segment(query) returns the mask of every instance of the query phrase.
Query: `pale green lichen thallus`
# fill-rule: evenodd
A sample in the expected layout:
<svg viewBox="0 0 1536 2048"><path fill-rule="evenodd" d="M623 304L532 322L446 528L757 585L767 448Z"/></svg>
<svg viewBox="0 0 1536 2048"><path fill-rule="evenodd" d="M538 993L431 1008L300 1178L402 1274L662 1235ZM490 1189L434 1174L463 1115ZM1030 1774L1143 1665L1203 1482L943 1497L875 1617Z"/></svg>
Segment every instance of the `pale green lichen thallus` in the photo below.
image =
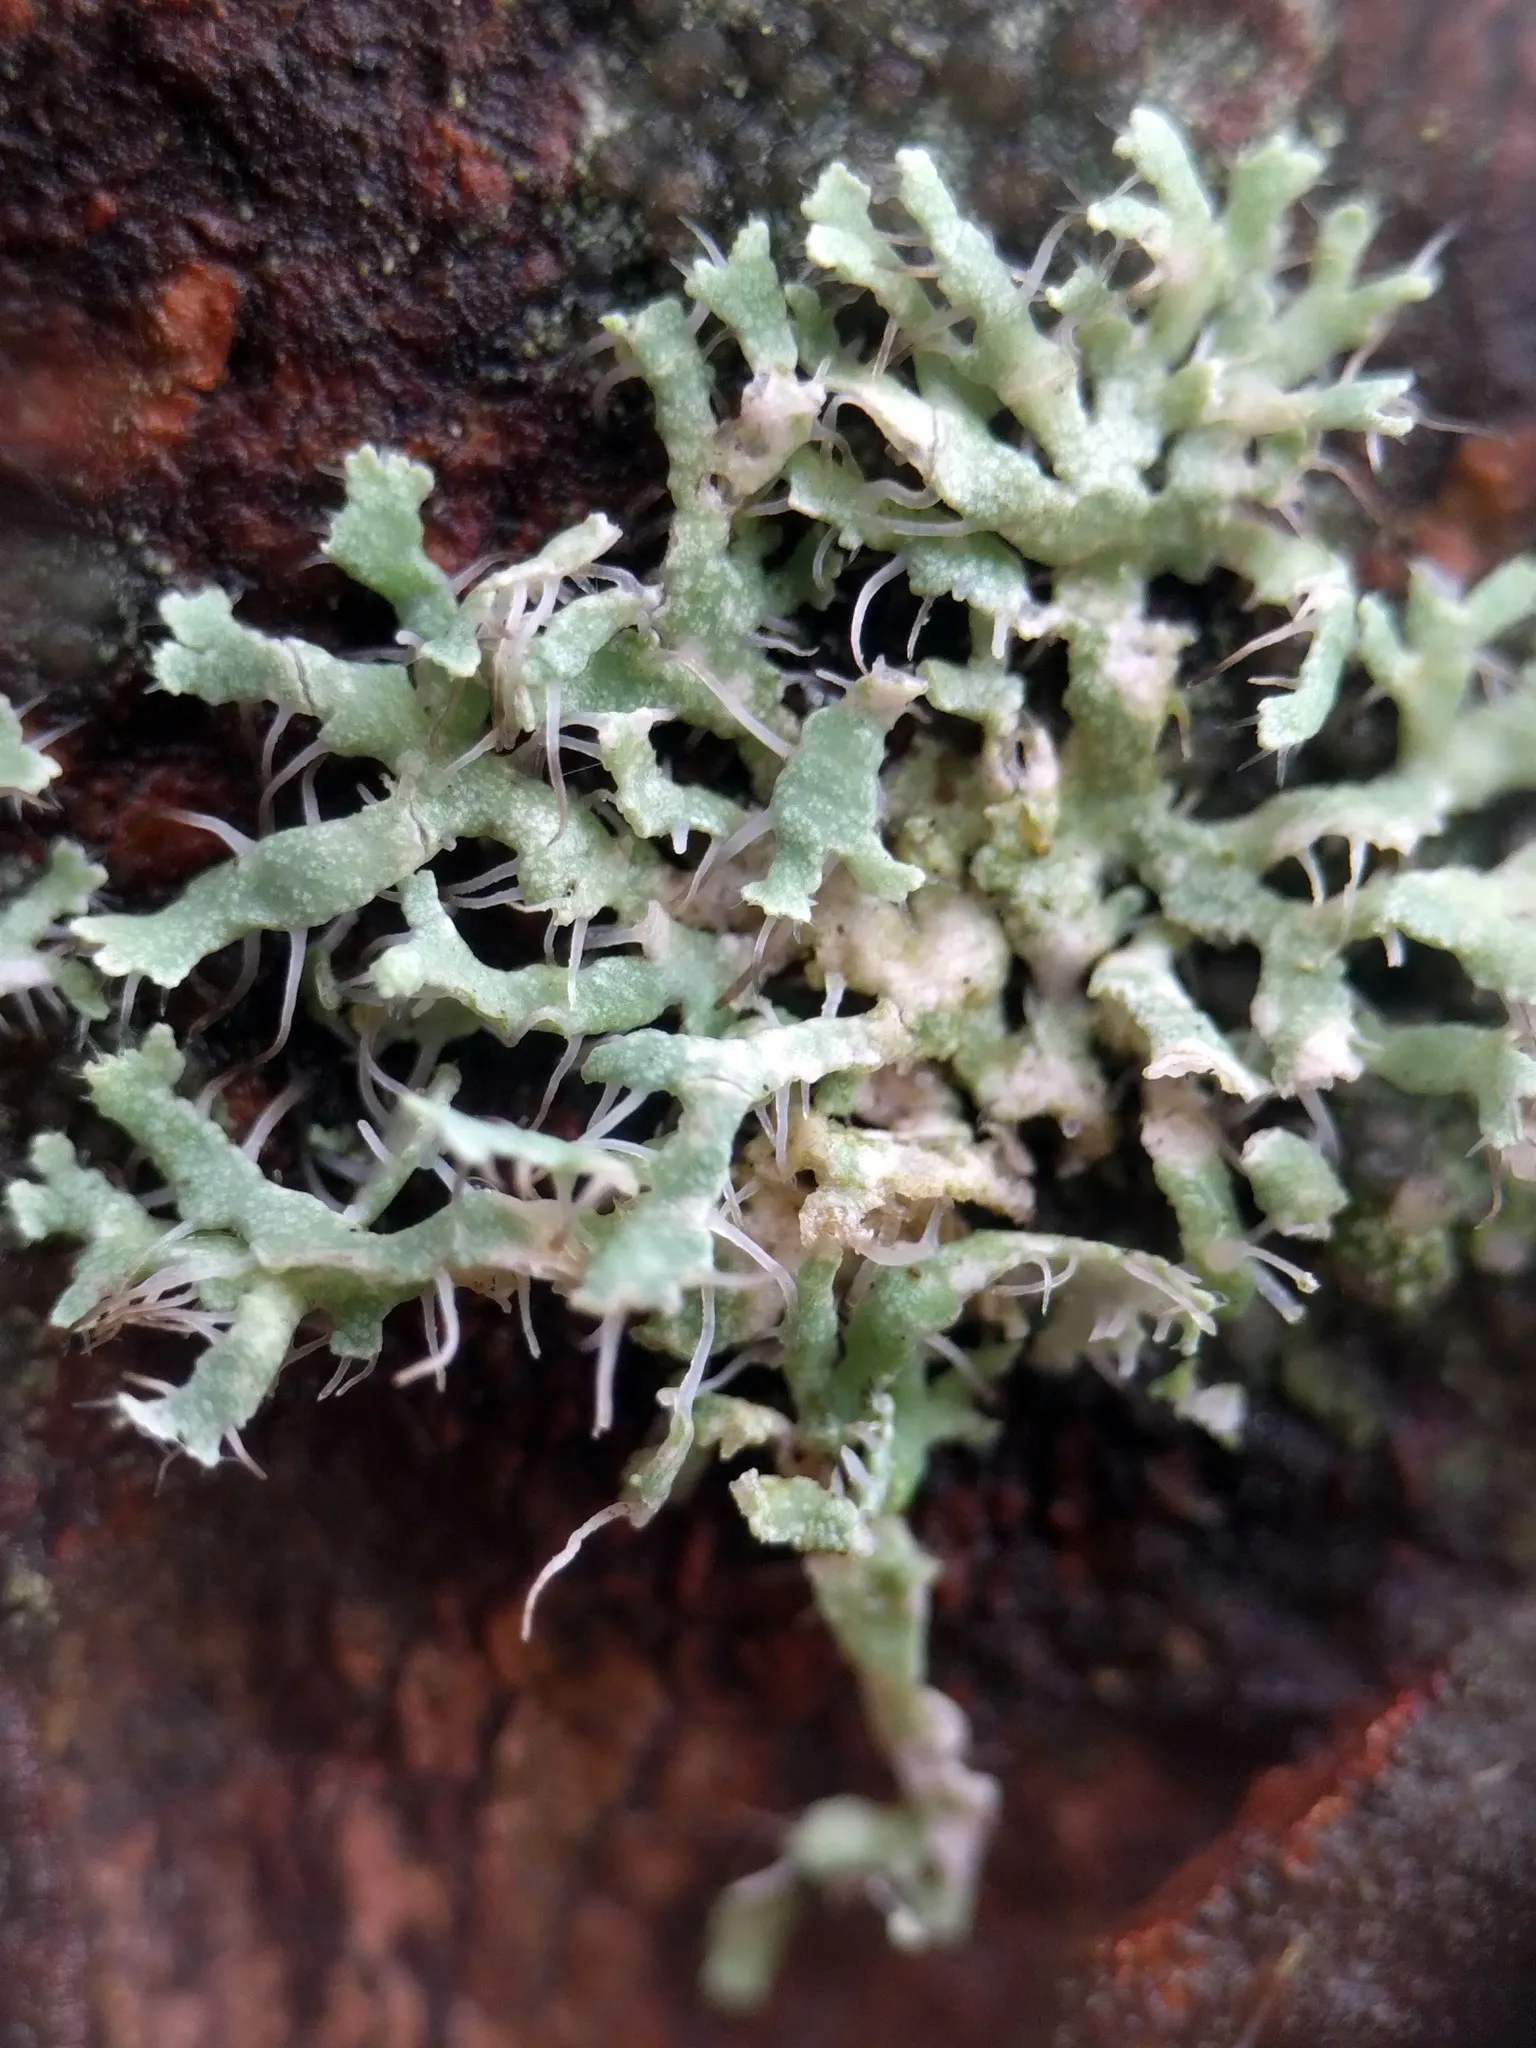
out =
<svg viewBox="0 0 1536 2048"><path fill-rule="evenodd" d="M1198 1378L1197 1344L1259 1292L1288 1317L1313 1273L1268 1240L1315 1247L1350 1201L1349 1160L1329 1154L1324 1097L1366 1083L1464 1099L1496 1163L1523 1154L1536 1082L1536 847L1459 865L1447 850L1458 820L1536 785L1536 684L1529 669L1481 661L1536 611L1536 564L1516 561L1465 593L1421 569L1402 608L1357 591L1347 556L1312 530L1309 479L1332 435L1401 436L1414 422L1407 379L1363 367L1396 310L1431 289L1425 266L1361 275L1373 221L1359 203L1296 212L1324 165L1311 148L1271 140L1235 164L1218 207L1168 121L1142 111L1119 145L1136 178L1024 271L961 215L928 156L902 152L888 202L836 165L805 201L807 281L785 287L761 223L691 265L684 292L606 325L650 391L669 466L671 529L654 575L615 566L623 535L599 515L459 594L422 545L428 472L397 454L356 452L326 553L396 609L403 660L349 659L247 628L218 589L166 598L157 686L293 723L281 783L325 758L358 762L366 795L243 843L155 912L91 912L100 873L64 844L0 919L0 993L51 988L99 1019L103 983L177 986L224 949L267 945L287 993L357 1046L361 1125L310 1132L313 1190L280 1184L194 1095L185 1047L160 1025L88 1061L84 1087L170 1191L153 1213L59 1134L41 1138L9 1204L22 1235L82 1245L54 1322L89 1337L140 1323L202 1341L185 1380L118 1397L128 1423L210 1467L232 1449L293 1353L320 1345L317 1385L367 1370L397 1309L425 1331L401 1382L456 1371L463 1294L530 1311L531 1287L556 1288L593 1326L595 1425L608 1426L625 1334L678 1363L618 1500L565 1549L617 1516L642 1525L717 1454L752 1532L803 1553L816 1606L852 1666L896 1787L891 1805L833 1798L786 1829L777 1862L727 1891L712 1922L705 1985L725 2005L755 2004L808 1888L867 1894L904 1948L964 1935L999 1792L968 1763L965 1717L925 1677L930 1563L904 1520L934 1445L987 1441L989 1384L1018 1363L1145 1374L1206 1427L1240 1436L1242 1389ZM1281 608L1274 686L1257 702L1257 747L1287 758L1322 732L1353 669L1396 709L1396 761L1364 783L1300 782L1213 817L1178 795L1192 628L1149 597L1155 578L1196 589L1221 574L1257 607ZM1067 1166L1090 1172L1131 1117L1181 1254L1030 1228L1038 1192L1020 1126L1060 1125ZM455 1048L514 1047L550 1038L592 1113L579 1138L456 1108ZM1369 940L1450 953L1490 1007L1483 1023L1368 1002L1353 968ZM548 921L548 956L505 968L476 957L463 918L509 907ZM1257 958L1247 1021L1218 1023L1188 970L1193 946ZM6 718L0 768L21 800L45 791L51 766ZM703 731L735 766L699 780L676 774L678 730ZM387 942L352 957L344 934L385 897ZM447 1187L400 1228L385 1213L436 1170ZM726 1391L743 1363L774 1370L775 1397ZM1045 649L1065 679L1048 705L1025 658Z"/></svg>

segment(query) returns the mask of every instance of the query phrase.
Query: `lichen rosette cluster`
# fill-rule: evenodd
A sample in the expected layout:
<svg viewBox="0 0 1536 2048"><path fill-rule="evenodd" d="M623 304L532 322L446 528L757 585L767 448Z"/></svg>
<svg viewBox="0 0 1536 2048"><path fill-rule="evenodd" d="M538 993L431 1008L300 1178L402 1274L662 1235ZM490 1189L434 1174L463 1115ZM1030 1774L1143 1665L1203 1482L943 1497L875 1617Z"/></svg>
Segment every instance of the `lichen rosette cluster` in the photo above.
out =
<svg viewBox="0 0 1536 2048"><path fill-rule="evenodd" d="M1446 857L1456 822L1536 783L1536 683L1481 653L1536 613L1536 564L1515 562L1465 594L1420 571L1402 609L1357 591L1346 556L1308 528L1308 478L1331 435L1399 436L1413 423L1406 379L1363 369L1395 310L1431 288L1426 266L1361 277L1371 215L1345 202L1302 234L1294 207L1324 169L1312 150L1275 140L1238 162L1218 210L1172 127L1143 111L1121 142L1138 182L1088 210L1076 258L1055 238L1020 272L962 215L926 154L901 154L889 203L837 166L805 201L807 280L784 285L760 222L693 263L678 298L606 324L649 390L669 465L670 532L653 574L611 565L620 529L595 515L523 562L456 589L423 548L424 469L371 448L353 455L325 554L395 609L400 659L352 659L246 627L217 588L166 598L158 687L267 716L265 829L158 911L92 912L101 874L65 843L0 919L0 992L57 997L99 1023L110 987L175 989L217 958L283 961L282 1037L300 1005L353 1050L362 1115L348 1128L302 1129L306 1186L261 1165L276 1117L303 1113L293 1086L239 1139L187 1079L197 1052L161 1024L90 1060L84 1087L164 1183L153 1206L53 1133L8 1195L21 1234L82 1245L54 1322L92 1337L141 1323L203 1342L186 1380L117 1397L125 1422L209 1467L220 1463L290 1361L319 1351L330 1390L369 1370L397 1310L425 1331L401 1383L458 1371L462 1295L520 1311L532 1346L537 1290L555 1288L592 1326L598 1430L638 1344L676 1363L619 1498L542 1573L529 1604L605 1520L645 1524L711 1456L739 1465L730 1489L756 1537L802 1552L818 1609L852 1664L898 1798L824 1801L787 1830L781 1859L720 1902L705 1977L723 2003L758 1999L806 1886L866 1892L906 1947L962 1935L998 1793L967 1761L964 1715L925 1679L929 1562L904 1519L935 1445L987 1441L989 1387L1016 1363L1145 1375L1197 1423L1236 1436L1243 1391L1197 1378L1198 1342L1261 1293L1288 1316L1313 1276L1272 1242L1324 1240L1351 1197L1323 1099L1363 1081L1468 1101L1495 1162L1523 1159L1536 1076L1524 1007L1536 1000L1536 848L1478 867ZM1198 588L1222 574L1282 621L1255 636L1300 656L1258 707L1258 747L1283 759L1323 731L1353 664L1397 710L1397 760L1369 782L1285 788L1219 818L1179 796L1191 629L1151 601L1156 578ZM1180 1254L1031 1227L1038 1191L1020 1128L1054 1122L1078 1171L1112 1152L1127 1118L1177 1227ZM1354 965L1368 940L1450 953L1497 1016L1400 1019L1361 992ZM581 1136L461 1106L461 1067L515 1078L536 1041L559 1045L545 1098L584 1105ZM1196 947L1258 958L1247 1023L1224 1029L1201 1004L1188 966ZM544 956L493 967L461 929L472 912L543 925ZM0 769L18 798L41 796L53 766L12 715L0 731ZM313 772L354 762L356 799L322 816ZM1059 705L1038 701L1029 661L1044 650L1065 677ZM689 776L683 737L708 736L715 769ZM777 1396L728 1390L745 1366ZM273 823L283 787L304 815Z"/></svg>

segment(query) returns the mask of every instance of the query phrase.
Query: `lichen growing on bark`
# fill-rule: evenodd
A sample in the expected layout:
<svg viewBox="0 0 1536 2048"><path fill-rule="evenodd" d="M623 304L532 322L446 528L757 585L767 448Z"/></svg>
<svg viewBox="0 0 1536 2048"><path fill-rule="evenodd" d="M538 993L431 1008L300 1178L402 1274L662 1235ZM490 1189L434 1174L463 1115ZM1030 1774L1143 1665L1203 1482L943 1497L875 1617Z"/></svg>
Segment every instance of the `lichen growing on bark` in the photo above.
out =
<svg viewBox="0 0 1536 2048"><path fill-rule="evenodd" d="M1457 821L1536 784L1536 687L1523 671L1484 691L1482 650L1536 613L1536 564L1514 563L1463 594L1419 572L1403 611L1357 593L1346 557L1307 526L1307 480L1330 434L1400 435L1413 423L1407 379L1362 372L1393 311L1431 288L1424 266L1361 278L1370 213L1341 203L1303 240L1293 210L1324 169L1315 152L1277 140L1239 160L1218 211L1170 124L1143 111L1120 144L1140 183L1089 209L1083 253L1016 272L961 212L922 151L897 159L901 223L840 165L807 199L809 282L783 286L761 222L691 265L686 294L606 324L653 396L673 505L661 562L611 566L620 530L600 514L461 592L429 558L420 519L431 476L399 454L358 451L325 553L395 610L399 659L349 658L247 628L218 589L166 598L158 686L268 718L261 836L221 831L232 855L153 912L86 911L94 876L62 847L53 862L75 893L38 926L24 894L9 913L25 974L81 973L172 990L237 948L243 995L264 941L288 941L276 1054L300 1005L355 1053L360 1119L302 1126L291 1171L264 1171L259 1155L302 1091L290 1083L239 1139L186 1078L196 1046L163 1023L90 1059L85 1089L164 1183L150 1202L53 1133L8 1195L20 1232L84 1245L53 1320L90 1338L136 1323L204 1341L188 1379L119 1396L120 1415L157 1442L216 1466L292 1360L327 1351L330 1392L371 1367L393 1311L418 1305L425 1348L396 1380L441 1379L459 1353L461 1292L519 1309L533 1347L533 1286L554 1288L593 1324L595 1428L609 1428L625 1336L677 1362L618 1500L575 1534L528 1599L608 1520L647 1523L710 1457L747 1461L731 1491L756 1537L803 1552L817 1607L852 1665L899 1798L823 1802L787 1832L780 1860L721 1900L705 1983L727 2005L758 2001L806 1887L867 1895L903 1947L955 1940L966 1930L997 1791L967 1763L965 1716L926 1681L929 1564L904 1521L935 1445L988 1440L988 1385L1018 1363L1144 1376L1197 1423L1239 1437L1242 1388L1196 1378L1198 1342L1261 1295L1288 1318L1315 1277L1263 1240L1325 1241L1351 1198L1349 1160L1330 1157L1322 1097L1370 1076L1410 1095L1465 1096L1497 1161L1521 1160L1536 1079L1525 1009L1536 997L1536 866L1527 848L1485 867L1447 857ZM1253 642L1305 648L1258 712L1259 748L1284 760L1324 730L1352 663L1396 709L1397 761L1371 781L1284 789L1240 809L1180 797L1176 736L1190 709L1189 628L1153 588L1226 576L1283 619ZM1020 1127L1060 1126L1068 1171L1123 1153L1115 1080L1140 1076L1136 1141L1168 1209L1135 1240L1033 1227L1039 1190ZM1442 949L1485 996L1479 1016L1403 1014L1366 996L1357 963L1366 941ZM1197 955L1253 951L1259 970L1245 1025L1224 1025L1201 1000ZM530 1035L560 1044L538 1117L509 1119ZM43 936L69 910L76 958L39 966ZM497 965L470 939L498 919Z"/></svg>

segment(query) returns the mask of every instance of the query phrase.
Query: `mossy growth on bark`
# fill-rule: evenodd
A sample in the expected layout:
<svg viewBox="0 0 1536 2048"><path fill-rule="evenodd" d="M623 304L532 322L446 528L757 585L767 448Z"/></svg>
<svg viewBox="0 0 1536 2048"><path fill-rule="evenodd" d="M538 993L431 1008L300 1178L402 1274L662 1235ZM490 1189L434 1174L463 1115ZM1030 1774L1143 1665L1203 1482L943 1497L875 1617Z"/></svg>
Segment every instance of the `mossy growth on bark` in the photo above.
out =
<svg viewBox="0 0 1536 2048"><path fill-rule="evenodd" d="M307 1370L330 1392L370 1369L396 1310L426 1326L399 1385L458 1371L462 1294L520 1310L532 1347L537 1289L556 1289L593 1327L595 1429L606 1430L633 1341L675 1364L621 1493L538 1578L528 1607L605 1520L644 1524L716 1457L755 1536L802 1552L817 1607L855 1671L897 1798L828 1800L787 1829L779 1861L724 1895L711 1928L705 1985L725 2005L756 2003L807 1888L866 1894L905 1948L963 1936L998 1793L967 1761L965 1716L926 1680L930 1564L905 1521L935 1445L986 1443L990 1386L1015 1366L1139 1376L1204 1427L1240 1440L1244 1389L1199 1375L1200 1341L1254 1306L1292 1318L1315 1281L1303 1258L1350 1209L1351 1159L1331 1145L1325 1097L1362 1086L1463 1100L1499 1170L1529 1165L1536 979L1536 846L1462 861L1466 821L1536 785L1536 673L1484 657L1536 612L1536 563L1514 562L1466 593L1419 569L1402 607L1358 593L1346 555L1311 528L1308 481L1335 435L1401 436L1414 422L1407 378L1363 370L1396 309L1431 289L1426 266L1362 276L1372 216L1344 202L1302 229L1295 205L1324 172L1317 153L1278 139L1239 160L1218 208L1171 125L1143 111L1120 142L1134 179L1018 271L959 212L929 157L904 151L884 197L835 165L806 200L805 280L785 285L760 222L692 264L681 298L606 323L626 365L646 380L669 463L670 529L653 569L600 514L462 590L423 546L427 471L396 453L356 452L325 553L395 610L397 654L355 659L247 627L217 588L166 598L157 686L266 721L261 835L222 831L231 855L150 913L90 910L102 875L65 843L0 918L0 993L59 996L99 1030L84 1089L162 1184L150 1197L51 1133L8 1196L21 1235L82 1246L53 1321L89 1339L138 1323L203 1342L186 1380L117 1397L126 1423L211 1468L232 1451L281 1372ZM1252 643L1300 653L1258 706L1257 747L1282 763L1340 718L1340 684L1359 673L1396 711L1396 760L1363 782L1191 790L1179 747L1201 681L1169 579L1197 598L1216 579L1264 611ZM222 1117L193 1035L102 1026L112 988L176 990L222 956L240 997L270 943L286 964L279 1042L299 1007L357 1064L356 1121L309 1122L295 1081L240 1135ZM1167 1208L1140 1233L1032 1227L1052 1207L1026 1141L1054 1124L1057 1178L1139 1150ZM1390 971L1407 946L1451 955L1476 996L1438 1014L1394 1003ZM53 766L12 714L0 723L0 771L18 800L41 799ZM1199 961L1257 960L1245 1019L1212 1014ZM510 1116L538 1041L558 1047L539 1116ZM283 1115L298 1166L268 1172L259 1157ZM467 931L500 933L491 965Z"/></svg>

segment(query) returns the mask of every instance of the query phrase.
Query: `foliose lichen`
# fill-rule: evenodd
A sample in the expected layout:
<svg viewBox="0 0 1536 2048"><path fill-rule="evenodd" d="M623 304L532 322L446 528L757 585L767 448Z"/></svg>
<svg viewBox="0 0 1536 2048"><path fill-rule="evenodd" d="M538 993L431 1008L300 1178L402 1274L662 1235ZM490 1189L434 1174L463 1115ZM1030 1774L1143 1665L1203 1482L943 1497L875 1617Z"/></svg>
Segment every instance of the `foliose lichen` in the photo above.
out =
<svg viewBox="0 0 1536 2048"><path fill-rule="evenodd" d="M51 846L44 869L10 892L10 899L0 911L0 1005L7 1002L29 1028L38 1029L40 1007L60 1014L68 1004L84 1018L100 1021L106 1013L97 976L87 962L70 954L65 921L83 912L106 879L105 870L89 862L78 847L62 839ZM26 804L41 797L58 775L58 767L45 746L26 740L22 719L6 697L0 696L0 800Z"/></svg>
<svg viewBox="0 0 1536 2048"><path fill-rule="evenodd" d="M164 1182L153 1207L52 1133L8 1196L21 1235L82 1245L53 1322L90 1339L136 1323L204 1340L188 1379L117 1397L125 1422L209 1467L231 1450L290 1360L327 1351L330 1392L370 1369L393 1310L418 1306L425 1349L395 1380L442 1379L459 1349L461 1293L520 1308L531 1347L530 1288L553 1287L594 1324L596 1429L609 1428L624 1336L677 1363L619 1496L538 1577L528 1607L604 1521L648 1522L708 1459L747 1460L730 1489L755 1536L802 1552L817 1608L852 1666L898 1797L825 1801L788 1829L778 1862L727 1891L713 1921L705 1984L726 2005L759 2001L806 1888L864 1893L906 1948L963 1936L999 1794L967 1761L965 1716L926 1680L930 1563L904 1520L935 1445L987 1442L989 1385L1018 1363L1141 1375L1206 1428L1240 1437L1243 1389L1196 1378L1197 1345L1260 1294L1289 1318L1314 1275L1262 1240L1325 1241L1351 1200L1348 1160L1331 1156L1323 1096L1359 1083L1467 1102L1495 1162L1527 1162L1536 1073L1536 847L1483 866L1447 855L1456 821L1536 785L1536 675L1486 666L1482 651L1536 613L1536 562L1514 562L1465 594L1420 569L1402 609L1357 591L1346 555L1308 529L1308 479L1330 435L1399 436L1413 424L1406 377L1362 371L1395 310L1431 289L1427 266L1362 277L1370 211L1335 204L1303 235L1293 209L1324 171L1313 150L1277 139L1237 162L1218 210L1169 122L1141 111L1120 143L1137 183L1088 210L1082 251L1015 270L961 214L925 153L900 154L890 201L835 165L805 201L810 280L783 285L761 222L695 261L677 298L606 324L650 392L669 463L670 531L654 572L607 565L622 535L600 514L459 591L423 548L427 471L396 454L359 450L324 552L396 611L399 659L354 659L250 629L217 588L165 599L159 688L270 715L260 838L223 831L232 856L148 914L86 910L100 876L67 846L6 915L7 989L83 974L173 991L228 949L243 949L242 995L268 935L289 939L279 1042L301 1002L354 1048L363 1116L350 1129L305 1129L302 1188L259 1163L293 1085L239 1139L185 1083L194 1048L161 1024L88 1062L85 1090ZM1305 650L1258 707L1259 749L1283 761L1323 731L1354 668L1396 709L1396 763L1367 782L1280 789L1237 811L1183 799L1177 773L1192 631L1154 591L1223 574L1269 612L1252 644ZM1060 1126L1065 1170L1087 1173L1119 1144L1114 1082L1139 1073L1139 1143L1168 1211L1133 1242L1031 1227L1040 1191L1020 1127ZM1447 952L1483 994L1479 1015L1401 1015L1365 994L1358 965L1369 941ZM561 1045L544 1097L586 1114L580 1136L463 1107L457 1045L512 1098L529 1034ZM1224 1026L1201 1001L1197 959L1248 951L1259 965L1245 1024ZM516 965L490 965L464 934L489 917L545 943ZM10 786L37 795L49 767L9 724L0 733ZM776 1395L725 1391L748 1365Z"/></svg>

